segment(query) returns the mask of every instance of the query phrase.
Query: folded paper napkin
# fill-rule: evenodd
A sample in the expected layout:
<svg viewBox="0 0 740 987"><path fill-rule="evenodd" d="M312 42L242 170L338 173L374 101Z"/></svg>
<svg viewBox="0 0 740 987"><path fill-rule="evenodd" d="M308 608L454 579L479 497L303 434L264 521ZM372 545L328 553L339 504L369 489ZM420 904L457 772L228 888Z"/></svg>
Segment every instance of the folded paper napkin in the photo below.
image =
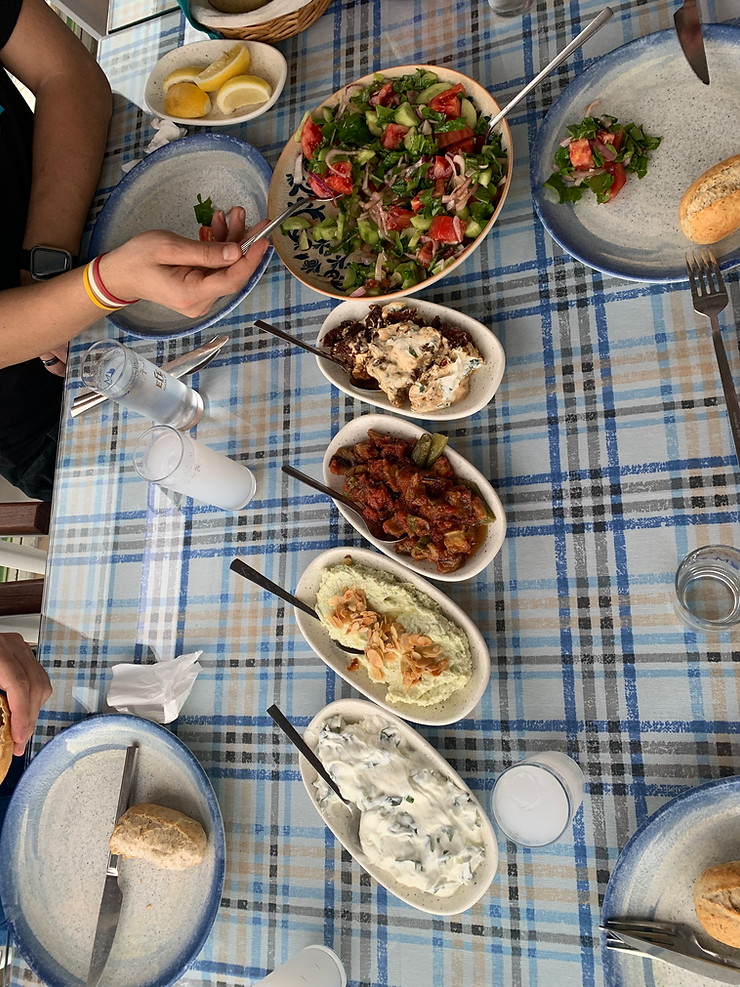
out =
<svg viewBox="0 0 740 987"><path fill-rule="evenodd" d="M169 723L176 719L192 688L201 668L198 662L202 650L191 654L165 660L152 665L130 664L119 664L112 667L113 681L107 696L107 702L119 712L134 714L161 723Z"/></svg>
<svg viewBox="0 0 740 987"><path fill-rule="evenodd" d="M150 126L157 132L154 137L147 146L144 153L147 155L167 144L183 137L187 132L186 128L180 127L171 121L164 119L155 118L150 121ZM124 173L128 172L143 159L137 158L121 164L121 169Z"/></svg>

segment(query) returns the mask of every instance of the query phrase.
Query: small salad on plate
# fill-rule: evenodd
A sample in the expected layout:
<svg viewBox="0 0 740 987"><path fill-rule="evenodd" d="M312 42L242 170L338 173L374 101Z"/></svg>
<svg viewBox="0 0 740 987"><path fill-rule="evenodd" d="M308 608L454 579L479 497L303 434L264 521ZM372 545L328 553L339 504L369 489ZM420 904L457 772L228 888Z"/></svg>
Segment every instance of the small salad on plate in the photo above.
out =
<svg viewBox="0 0 740 987"><path fill-rule="evenodd" d="M414 72L393 78L377 73L368 82L348 85L335 105L324 105L313 116L307 113L295 136L302 152L296 159L293 181L306 183L318 198L336 200L337 216L314 220L301 215L284 221L280 231L304 251L321 244L321 250L347 256L343 289L353 296L382 294L409 289L449 267L483 231L494 214L504 191L509 161L498 132L486 143L487 117L476 108L464 83L440 82L436 74L423 67Z"/></svg>

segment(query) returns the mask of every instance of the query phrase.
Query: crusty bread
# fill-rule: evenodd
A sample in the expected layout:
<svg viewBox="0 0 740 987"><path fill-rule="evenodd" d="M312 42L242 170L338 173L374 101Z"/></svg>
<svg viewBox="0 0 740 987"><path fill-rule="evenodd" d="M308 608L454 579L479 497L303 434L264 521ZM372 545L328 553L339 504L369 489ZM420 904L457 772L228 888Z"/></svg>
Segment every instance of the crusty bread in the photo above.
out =
<svg viewBox="0 0 740 987"><path fill-rule="evenodd" d="M3 781L10 767L12 761L14 745L11 735L10 718L10 710L6 699L4 695L0 694L0 783Z"/></svg>
<svg viewBox="0 0 740 987"><path fill-rule="evenodd" d="M694 889L694 900L697 917L708 934L714 938L731 946L740 947L740 860L708 868L697 879Z"/></svg>
<svg viewBox="0 0 740 987"><path fill-rule="evenodd" d="M694 242L701 244L709 244L717 242L740 228L740 153L723 161L709 169L693 182L682 198L679 207L679 221L685 235Z"/></svg>
<svg viewBox="0 0 740 987"><path fill-rule="evenodd" d="M147 860L161 869L182 870L200 863L204 856L207 844L207 837L201 824L176 810L153 804L141 803L130 808L121 816L110 839L110 851L126 858L139 858Z"/></svg>

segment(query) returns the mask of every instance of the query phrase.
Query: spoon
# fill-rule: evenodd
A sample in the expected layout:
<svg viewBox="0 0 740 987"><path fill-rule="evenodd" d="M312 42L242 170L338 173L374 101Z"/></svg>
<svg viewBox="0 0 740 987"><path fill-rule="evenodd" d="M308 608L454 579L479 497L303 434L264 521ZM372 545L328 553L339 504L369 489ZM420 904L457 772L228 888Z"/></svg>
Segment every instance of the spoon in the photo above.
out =
<svg viewBox="0 0 740 987"><path fill-rule="evenodd" d="M272 581L266 576L248 565L240 559L236 558L230 563L230 569L264 589L272 593L320 622L319 615L313 609L293 595ZM356 649L343 645L332 638L333 643L342 650L348 653L358 655L364 654L363 650Z"/></svg>
<svg viewBox="0 0 740 987"><path fill-rule="evenodd" d="M557 67L579 48L613 16L613 10L607 6L549 63L494 117L489 122L485 136L485 143L489 140L496 125L523 99L535 88Z"/></svg>
<svg viewBox="0 0 740 987"><path fill-rule="evenodd" d="M282 465L282 471L288 475L325 494L335 501L341 503L360 517L371 535L378 540L388 543L398 543L407 537L406 533L400 536L388 534L379 523L367 520L363 515L361 509L342 493L333 489L310 476L301 472L289 465Z"/></svg>
<svg viewBox="0 0 740 987"><path fill-rule="evenodd" d="M262 320L258 320L254 323L258 328L299 347L316 356L334 363L340 367L349 377L352 384L358 388L375 390L380 389L377 381L357 378L347 371L346 366L339 360L328 353Z"/></svg>
<svg viewBox="0 0 740 987"><path fill-rule="evenodd" d="M274 704L266 710L268 714L297 748L300 752L329 786L347 806L353 805L343 795L337 784L331 777L319 758L309 746L278 707Z"/></svg>

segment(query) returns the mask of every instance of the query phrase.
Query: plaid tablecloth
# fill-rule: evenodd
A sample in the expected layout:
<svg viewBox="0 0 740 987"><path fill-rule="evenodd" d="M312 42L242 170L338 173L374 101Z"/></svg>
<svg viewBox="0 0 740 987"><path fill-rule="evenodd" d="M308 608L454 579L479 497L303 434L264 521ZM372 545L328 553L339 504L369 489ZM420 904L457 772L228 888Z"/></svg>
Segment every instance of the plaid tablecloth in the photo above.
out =
<svg viewBox="0 0 740 987"><path fill-rule="evenodd" d="M259 481L256 501L234 516L146 486L133 472L131 449L148 423L111 405L63 423L41 654L56 688L40 719L39 742L103 704L113 662L203 650L203 670L175 728L212 778L224 815L229 850L224 898L213 933L183 984L250 985L308 943L324 942L341 955L352 987L535 987L603 984L598 915L611 869L631 833L667 799L703 781L734 773L740 757L737 636L698 637L678 623L671 609L671 585L678 561L695 545L737 541L738 473L707 324L694 315L687 286L646 286L608 278L575 262L555 245L534 216L529 189L528 154L544 112L580 70L626 40L672 26L673 0L628 0L600 33L538 89L510 118L515 148L512 190L493 232L468 262L422 296L463 310L493 328L507 351L507 374L493 404L469 420L450 423L450 443L492 480L505 506L509 528L501 555L476 579L444 588L477 622L491 649L491 685L473 716L452 727L420 730L465 778L486 807L494 779L510 763L544 749L568 751L586 773L586 800L563 840L531 852L500 839L500 866L489 894L462 916L439 920L409 908L379 888L339 846L314 811L300 781L296 758L264 712L275 701L302 728L326 702L355 693L326 669L300 637L291 610L228 572L236 553L290 589L309 560L330 546L361 543L327 500L299 488L279 471L285 461L316 475L328 441L345 422L370 409L330 388L311 357L256 332L254 318L273 319L311 340L333 304L290 278L275 256L259 286L223 324L231 342L197 382L209 405L196 437L251 466ZM448 64L478 79L503 103L598 12L601 2L539 2L524 19L499 20L478 0L389 0L372 3L337 0L309 31L279 44L290 65L286 90L270 114L229 131L256 145L272 163L304 112L340 85L381 66L415 61ZM100 59L119 96L96 212L120 176L120 163L139 154L152 135L142 98L145 76L160 56L183 40L185 20L173 13L102 41ZM732 301L724 316L731 365L740 378L733 322L740 312L737 273L727 278ZM102 323L74 343L67 400L75 395L80 352L108 329ZM133 343L158 361L172 358L194 342ZM705 20L738 17L730 1L705 4ZM34 979L16 965L14 983Z"/></svg>

